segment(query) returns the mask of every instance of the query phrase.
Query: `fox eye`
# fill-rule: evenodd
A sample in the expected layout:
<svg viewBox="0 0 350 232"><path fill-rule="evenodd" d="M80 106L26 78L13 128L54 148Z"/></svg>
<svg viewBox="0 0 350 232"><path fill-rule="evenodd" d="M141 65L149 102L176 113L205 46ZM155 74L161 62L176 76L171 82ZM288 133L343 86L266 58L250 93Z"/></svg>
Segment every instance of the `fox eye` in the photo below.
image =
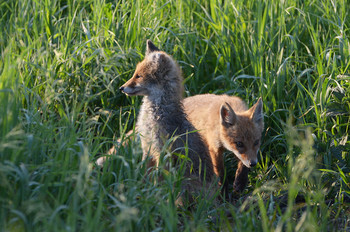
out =
<svg viewBox="0 0 350 232"><path fill-rule="evenodd" d="M253 145L256 146L259 144L259 140L256 140Z"/></svg>
<svg viewBox="0 0 350 232"><path fill-rule="evenodd" d="M244 146L245 145L241 142L236 142L236 146L239 148L243 148Z"/></svg>
<svg viewBox="0 0 350 232"><path fill-rule="evenodd" d="M136 74L135 78L137 79L141 77L139 74Z"/></svg>

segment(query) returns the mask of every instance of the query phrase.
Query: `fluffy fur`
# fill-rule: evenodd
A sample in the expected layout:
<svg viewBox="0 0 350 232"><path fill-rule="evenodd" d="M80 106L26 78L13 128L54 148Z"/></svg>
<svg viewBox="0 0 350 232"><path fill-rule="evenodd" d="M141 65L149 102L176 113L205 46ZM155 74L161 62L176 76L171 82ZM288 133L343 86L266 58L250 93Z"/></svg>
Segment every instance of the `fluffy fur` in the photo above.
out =
<svg viewBox="0 0 350 232"><path fill-rule="evenodd" d="M201 137L194 127L188 120L182 106L183 80L181 70L172 57L156 48L150 41L147 41L147 48L146 55L143 61L138 64L133 77L120 88L126 95L144 95L137 123L138 132L140 133L143 153L143 160L150 156L149 167L158 166L161 153L167 140L172 136L177 137L170 147L171 152L187 155L191 162L186 169L186 177L190 178L192 181L185 183L185 189L190 191L202 184L204 176L207 183L212 182L214 175L212 161L206 146ZM188 146L188 153L186 153L186 143ZM177 156L173 155L175 162Z"/></svg>

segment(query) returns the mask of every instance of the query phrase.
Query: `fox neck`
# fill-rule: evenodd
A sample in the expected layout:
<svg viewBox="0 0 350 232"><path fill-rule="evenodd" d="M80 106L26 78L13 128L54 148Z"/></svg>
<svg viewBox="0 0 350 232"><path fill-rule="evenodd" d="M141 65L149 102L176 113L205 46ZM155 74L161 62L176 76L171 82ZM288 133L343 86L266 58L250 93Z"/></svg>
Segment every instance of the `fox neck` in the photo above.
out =
<svg viewBox="0 0 350 232"><path fill-rule="evenodd" d="M182 97L180 92L181 88L172 88L169 86L164 86L163 90L154 91L149 95L145 96L143 99L142 110L149 123L154 122L156 123L161 127L157 129L163 128L170 134L174 133L178 126L182 124L186 120L185 116L182 103Z"/></svg>
<svg viewBox="0 0 350 232"><path fill-rule="evenodd" d="M183 112L183 107L181 103L181 98L177 97L179 96L174 96L170 94L169 95L165 94L161 95L153 96L155 95L147 96L143 97L143 103L148 109L154 111L149 113L163 116L167 115L171 116L172 114L176 114L176 112Z"/></svg>

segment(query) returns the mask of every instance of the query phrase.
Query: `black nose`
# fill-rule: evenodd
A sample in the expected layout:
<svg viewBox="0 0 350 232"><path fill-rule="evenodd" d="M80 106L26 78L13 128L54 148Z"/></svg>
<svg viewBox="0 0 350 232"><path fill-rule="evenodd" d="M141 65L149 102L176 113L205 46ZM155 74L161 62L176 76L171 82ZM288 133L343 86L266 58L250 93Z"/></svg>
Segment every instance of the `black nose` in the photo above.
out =
<svg viewBox="0 0 350 232"><path fill-rule="evenodd" d="M255 161L250 161L250 166L253 167L257 165L257 162Z"/></svg>
<svg viewBox="0 0 350 232"><path fill-rule="evenodd" d="M121 91L125 90L124 89L124 87L122 86L118 89Z"/></svg>

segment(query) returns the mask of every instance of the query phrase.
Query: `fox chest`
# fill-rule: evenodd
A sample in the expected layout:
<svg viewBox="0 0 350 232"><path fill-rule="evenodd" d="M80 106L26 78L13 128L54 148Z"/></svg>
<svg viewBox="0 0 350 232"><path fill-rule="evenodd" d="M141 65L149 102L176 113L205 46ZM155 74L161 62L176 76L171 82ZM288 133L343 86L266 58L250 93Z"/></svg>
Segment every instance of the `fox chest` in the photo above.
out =
<svg viewBox="0 0 350 232"><path fill-rule="evenodd" d="M161 150L164 144L164 143L168 137L168 134L163 124L162 116L158 114L157 114L151 109L146 108L141 108L137 123L138 128L141 135L142 146L146 148L147 147L152 147L152 150Z"/></svg>

